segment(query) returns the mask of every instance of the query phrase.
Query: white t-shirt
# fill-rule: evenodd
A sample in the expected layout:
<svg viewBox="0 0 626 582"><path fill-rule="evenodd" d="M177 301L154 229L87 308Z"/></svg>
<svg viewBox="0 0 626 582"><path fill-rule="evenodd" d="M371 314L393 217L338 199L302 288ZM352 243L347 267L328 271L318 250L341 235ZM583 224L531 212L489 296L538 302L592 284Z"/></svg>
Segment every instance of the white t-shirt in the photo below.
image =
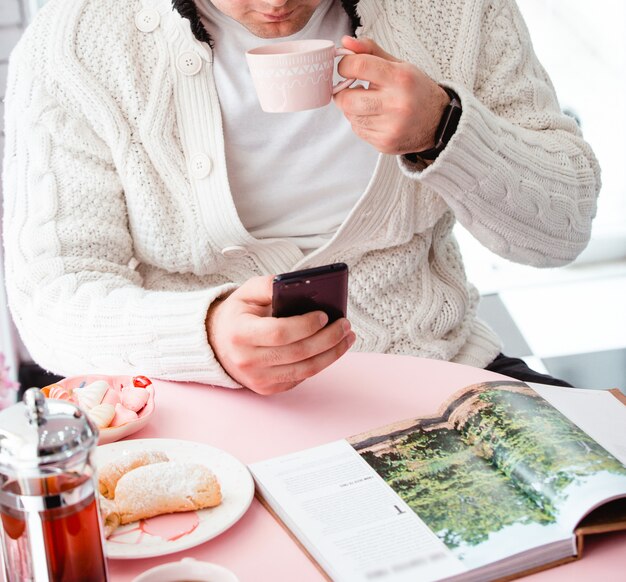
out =
<svg viewBox="0 0 626 582"><path fill-rule="evenodd" d="M260 45L304 38L322 38L332 40L339 46L341 37L351 33L349 18L338 1L323 0L305 27L295 35L274 39L263 39L255 36L238 22L219 11L207 0L197 0L199 12L214 42L214 75L222 111L228 174L232 196L241 221L248 231L257 238L287 238L306 253L324 244L335 232L366 188L375 168L379 152L356 136L342 113L332 102L324 108L294 113L266 113L261 110L245 58L245 51Z"/></svg>

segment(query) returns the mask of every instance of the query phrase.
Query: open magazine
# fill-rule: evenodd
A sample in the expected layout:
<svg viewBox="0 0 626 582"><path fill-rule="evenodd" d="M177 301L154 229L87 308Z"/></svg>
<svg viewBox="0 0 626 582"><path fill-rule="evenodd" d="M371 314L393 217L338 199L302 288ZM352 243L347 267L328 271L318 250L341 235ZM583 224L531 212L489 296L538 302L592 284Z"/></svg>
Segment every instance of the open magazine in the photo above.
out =
<svg viewBox="0 0 626 582"><path fill-rule="evenodd" d="M436 416L409 419L342 440L249 465L262 501L270 508L329 578L336 581L364 581L493 580L518 576L580 557L583 534L626 528L626 399L617 391L585 390L503 381L467 386L442 405Z"/></svg>

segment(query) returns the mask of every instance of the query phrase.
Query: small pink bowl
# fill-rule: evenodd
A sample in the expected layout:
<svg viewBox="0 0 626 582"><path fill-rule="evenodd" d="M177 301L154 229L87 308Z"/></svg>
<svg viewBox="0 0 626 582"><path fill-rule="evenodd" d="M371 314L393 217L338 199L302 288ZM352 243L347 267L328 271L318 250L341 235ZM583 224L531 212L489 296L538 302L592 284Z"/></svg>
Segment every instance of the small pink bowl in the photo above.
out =
<svg viewBox="0 0 626 582"><path fill-rule="evenodd" d="M108 427L100 429L98 444L107 444L121 439L138 431L147 425L154 410L154 388L151 383L146 389L149 394L149 398L146 404L138 413L138 419L116 427ZM133 376L86 375L69 377L65 378L55 383L71 391L99 380L107 382L111 388L120 392L122 387L133 386Z"/></svg>

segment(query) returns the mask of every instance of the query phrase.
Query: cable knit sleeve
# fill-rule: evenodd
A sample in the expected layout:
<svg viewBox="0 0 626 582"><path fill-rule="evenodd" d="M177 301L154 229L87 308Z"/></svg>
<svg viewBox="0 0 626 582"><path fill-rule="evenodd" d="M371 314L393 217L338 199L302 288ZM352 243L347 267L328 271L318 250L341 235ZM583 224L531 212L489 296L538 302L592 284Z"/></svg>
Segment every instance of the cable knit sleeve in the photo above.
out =
<svg viewBox="0 0 626 582"><path fill-rule="evenodd" d="M600 183L600 170L590 146L584 141L575 121L561 112L550 80L534 54L528 31L516 5L512 0L494 0L483 18L475 84L470 90L454 82L448 83L461 97L463 113L456 133L436 162L418 176L422 183L439 193L454 211L459 221L486 247L507 259L540 267L559 266L572 261L588 244ZM410 165L402 167L411 174Z"/></svg>
<svg viewBox="0 0 626 582"><path fill-rule="evenodd" d="M208 307L215 298L229 289L228 284L204 290L182 292L149 291L142 288L141 276L129 266L133 255L133 243L128 227L124 193L108 148L77 111L50 94L50 84L38 65L17 48L11 59L6 101L6 144L4 166L4 232L6 255L6 280L10 306L18 329L35 360L48 370L65 375L84 373L141 373L158 378L195 381L233 387L237 386L218 364L207 341L204 321Z"/></svg>

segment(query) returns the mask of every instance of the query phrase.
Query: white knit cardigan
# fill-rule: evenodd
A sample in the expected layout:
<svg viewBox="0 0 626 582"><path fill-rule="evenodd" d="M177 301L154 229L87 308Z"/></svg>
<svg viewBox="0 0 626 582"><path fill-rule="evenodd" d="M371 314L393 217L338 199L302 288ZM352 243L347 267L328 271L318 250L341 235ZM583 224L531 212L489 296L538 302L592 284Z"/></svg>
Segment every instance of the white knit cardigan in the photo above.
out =
<svg viewBox="0 0 626 582"><path fill-rule="evenodd" d="M598 163L573 120L561 113L551 83L533 53L528 33L513 0L362 0L357 9L363 26L356 33L375 39L387 52L413 63L460 95L464 113L453 139L435 163L421 174L395 156L381 155L372 182L331 241L307 257L285 240L254 240L239 221L228 186L220 109L212 75L210 47L194 38L189 23L165 0L51 0L38 15L11 56L6 103L6 150L4 164L4 232L9 303L19 332L35 360L47 369L65 375L87 372L136 374L238 387L219 365L207 341L205 317L211 301L254 275L280 272L342 260L350 266L349 316L358 337L354 350L409 354L485 367L501 349L496 335L476 318L477 292L466 280L460 252L451 232L456 217L484 245L507 259L541 267L562 265L574 259L587 244L600 183Z"/></svg>

